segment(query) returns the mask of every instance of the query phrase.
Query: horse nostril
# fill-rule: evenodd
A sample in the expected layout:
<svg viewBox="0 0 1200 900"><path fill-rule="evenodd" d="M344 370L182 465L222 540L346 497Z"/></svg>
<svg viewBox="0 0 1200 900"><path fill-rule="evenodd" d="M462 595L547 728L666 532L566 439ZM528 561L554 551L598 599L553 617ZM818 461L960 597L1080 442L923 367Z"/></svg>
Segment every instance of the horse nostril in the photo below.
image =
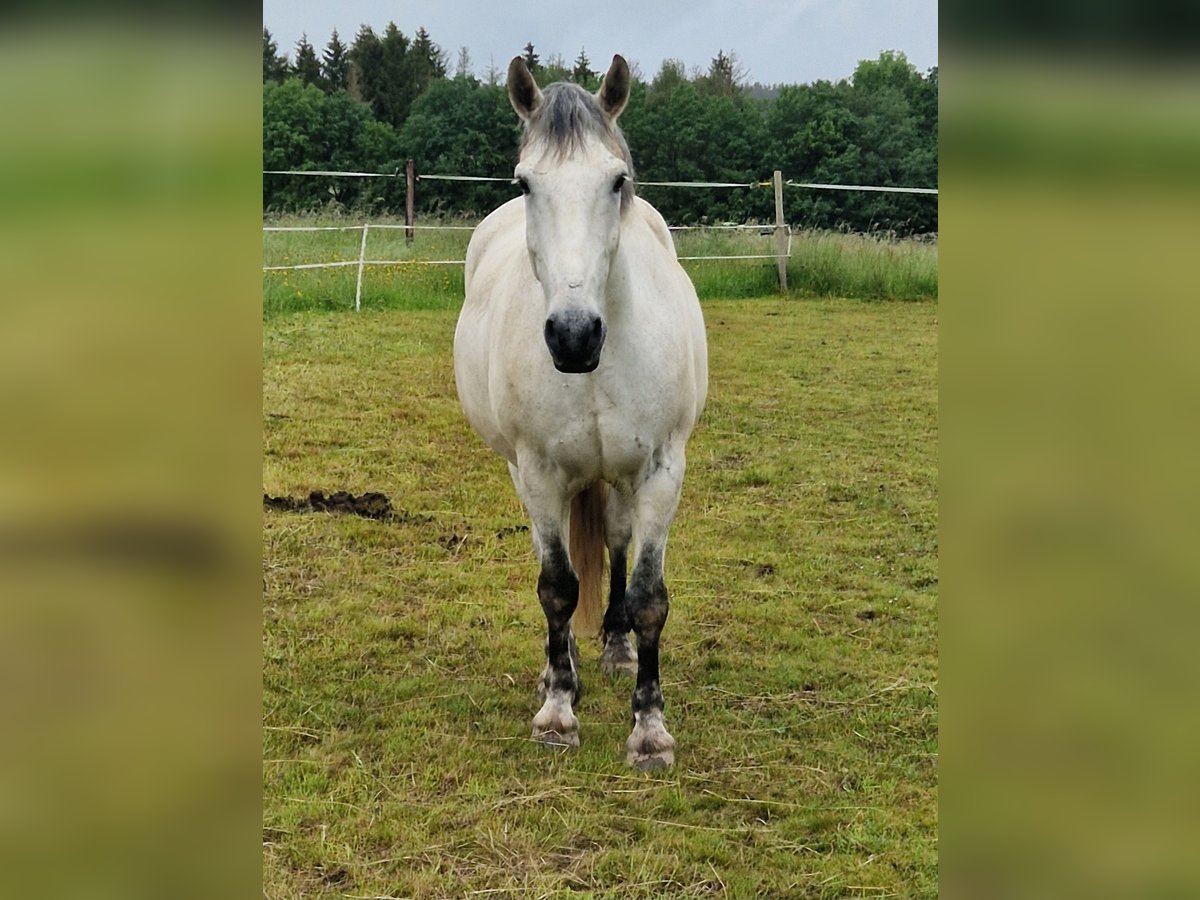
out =
<svg viewBox="0 0 1200 900"><path fill-rule="evenodd" d="M602 331L603 325L602 321L600 317L595 317L592 321L592 328L591 328L593 336L599 337Z"/></svg>

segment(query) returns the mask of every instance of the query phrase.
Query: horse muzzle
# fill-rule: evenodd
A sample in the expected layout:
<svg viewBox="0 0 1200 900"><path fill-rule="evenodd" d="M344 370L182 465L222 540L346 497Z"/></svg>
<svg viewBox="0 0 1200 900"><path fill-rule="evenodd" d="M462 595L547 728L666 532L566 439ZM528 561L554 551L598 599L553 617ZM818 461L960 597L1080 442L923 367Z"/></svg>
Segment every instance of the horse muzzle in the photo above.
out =
<svg viewBox="0 0 1200 900"><path fill-rule="evenodd" d="M574 374L590 373L597 368L606 334L606 327L600 316L578 310L571 310L551 315L545 322L544 335L554 366L559 372Z"/></svg>

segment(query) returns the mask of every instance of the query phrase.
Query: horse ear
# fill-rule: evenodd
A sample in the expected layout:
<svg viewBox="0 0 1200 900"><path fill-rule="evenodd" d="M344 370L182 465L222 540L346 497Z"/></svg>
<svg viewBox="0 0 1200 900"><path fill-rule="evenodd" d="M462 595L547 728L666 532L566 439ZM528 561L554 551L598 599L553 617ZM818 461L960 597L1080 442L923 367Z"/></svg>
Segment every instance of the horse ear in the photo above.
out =
<svg viewBox="0 0 1200 900"><path fill-rule="evenodd" d="M608 116L615 120L622 112L629 98L631 82L629 66L624 58L620 54L615 54L609 69L604 78L597 95L601 107Z"/></svg>
<svg viewBox="0 0 1200 900"><path fill-rule="evenodd" d="M542 94L521 56L516 56L510 63L507 75L507 90L510 102L522 121L527 122L541 104Z"/></svg>

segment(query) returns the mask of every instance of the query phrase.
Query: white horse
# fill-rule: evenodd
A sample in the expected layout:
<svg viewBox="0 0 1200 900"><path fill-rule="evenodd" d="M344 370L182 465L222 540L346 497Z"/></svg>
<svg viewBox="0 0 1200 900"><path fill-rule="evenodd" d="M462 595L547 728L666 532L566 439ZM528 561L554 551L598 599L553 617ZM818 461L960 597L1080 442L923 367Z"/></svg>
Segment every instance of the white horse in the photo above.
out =
<svg viewBox="0 0 1200 900"><path fill-rule="evenodd" d="M600 585L605 544L610 558L610 595L602 626L602 666L607 673L637 673L632 700L634 727L625 747L628 764L647 770L673 764L675 742L665 726L659 675L659 638L669 611L662 567L669 528L677 508L685 470L685 445L703 408L707 387L707 350L703 319L695 290L679 263L664 219L635 193L630 153L615 122L629 99L630 68L618 54L595 95L566 82L539 89L519 56L509 65L507 85L510 101L525 126L515 178L524 193L496 209L476 229L466 255L466 296L454 339L456 385L466 417L487 443L507 460L515 487L531 519L534 547L541 566L537 591L548 624L547 661L538 686L545 703L533 719L533 738L554 745L579 746L579 724L573 710L582 690L572 623L580 634L599 631ZM628 559L634 567L626 585Z"/></svg>

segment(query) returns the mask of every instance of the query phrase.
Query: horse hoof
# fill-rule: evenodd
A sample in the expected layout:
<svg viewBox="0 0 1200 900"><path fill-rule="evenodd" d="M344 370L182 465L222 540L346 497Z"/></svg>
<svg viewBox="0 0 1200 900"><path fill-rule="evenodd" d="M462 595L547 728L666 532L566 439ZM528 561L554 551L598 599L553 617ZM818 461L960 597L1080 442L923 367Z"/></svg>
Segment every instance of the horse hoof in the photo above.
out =
<svg viewBox="0 0 1200 900"><path fill-rule="evenodd" d="M674 764L675 739L667 732L660 713L650 715L639 721L626 743L626 761L629 766L644 771L651 771L668 767Z"/></svg>
<svg viewBox="0 0 1200 900"><path fill-rule="evenodd" d="M577 748L580 742L578 732L561 732L552 730L544 731L534 729L532 738L545 746L555 748Z"/></svg>
<svg viewBox="0 0 1200 900"><path fill-rule="evenodd" d="M532 720L532 739L545 745L559 747L579 747L579 723L571 708L568 694L557 692L551 692L542 708Z"/></svg>
<svg viewBox="0 0 1200 900"><path fill-rule="evenodd" d="M616 677L623 674L636 676L638 671L638 662L636 653L627 635L606 640L605 646L601 658L601 667L603 672L610 677Z"/></svg>
<svg viewBox="0 0 1200 900"><path fill-rule="evenodd" d="M670 749L656 754L627 754L626 762L631 767L644 772L649 772L668 768L674 764L674 753Z"/></svg>

